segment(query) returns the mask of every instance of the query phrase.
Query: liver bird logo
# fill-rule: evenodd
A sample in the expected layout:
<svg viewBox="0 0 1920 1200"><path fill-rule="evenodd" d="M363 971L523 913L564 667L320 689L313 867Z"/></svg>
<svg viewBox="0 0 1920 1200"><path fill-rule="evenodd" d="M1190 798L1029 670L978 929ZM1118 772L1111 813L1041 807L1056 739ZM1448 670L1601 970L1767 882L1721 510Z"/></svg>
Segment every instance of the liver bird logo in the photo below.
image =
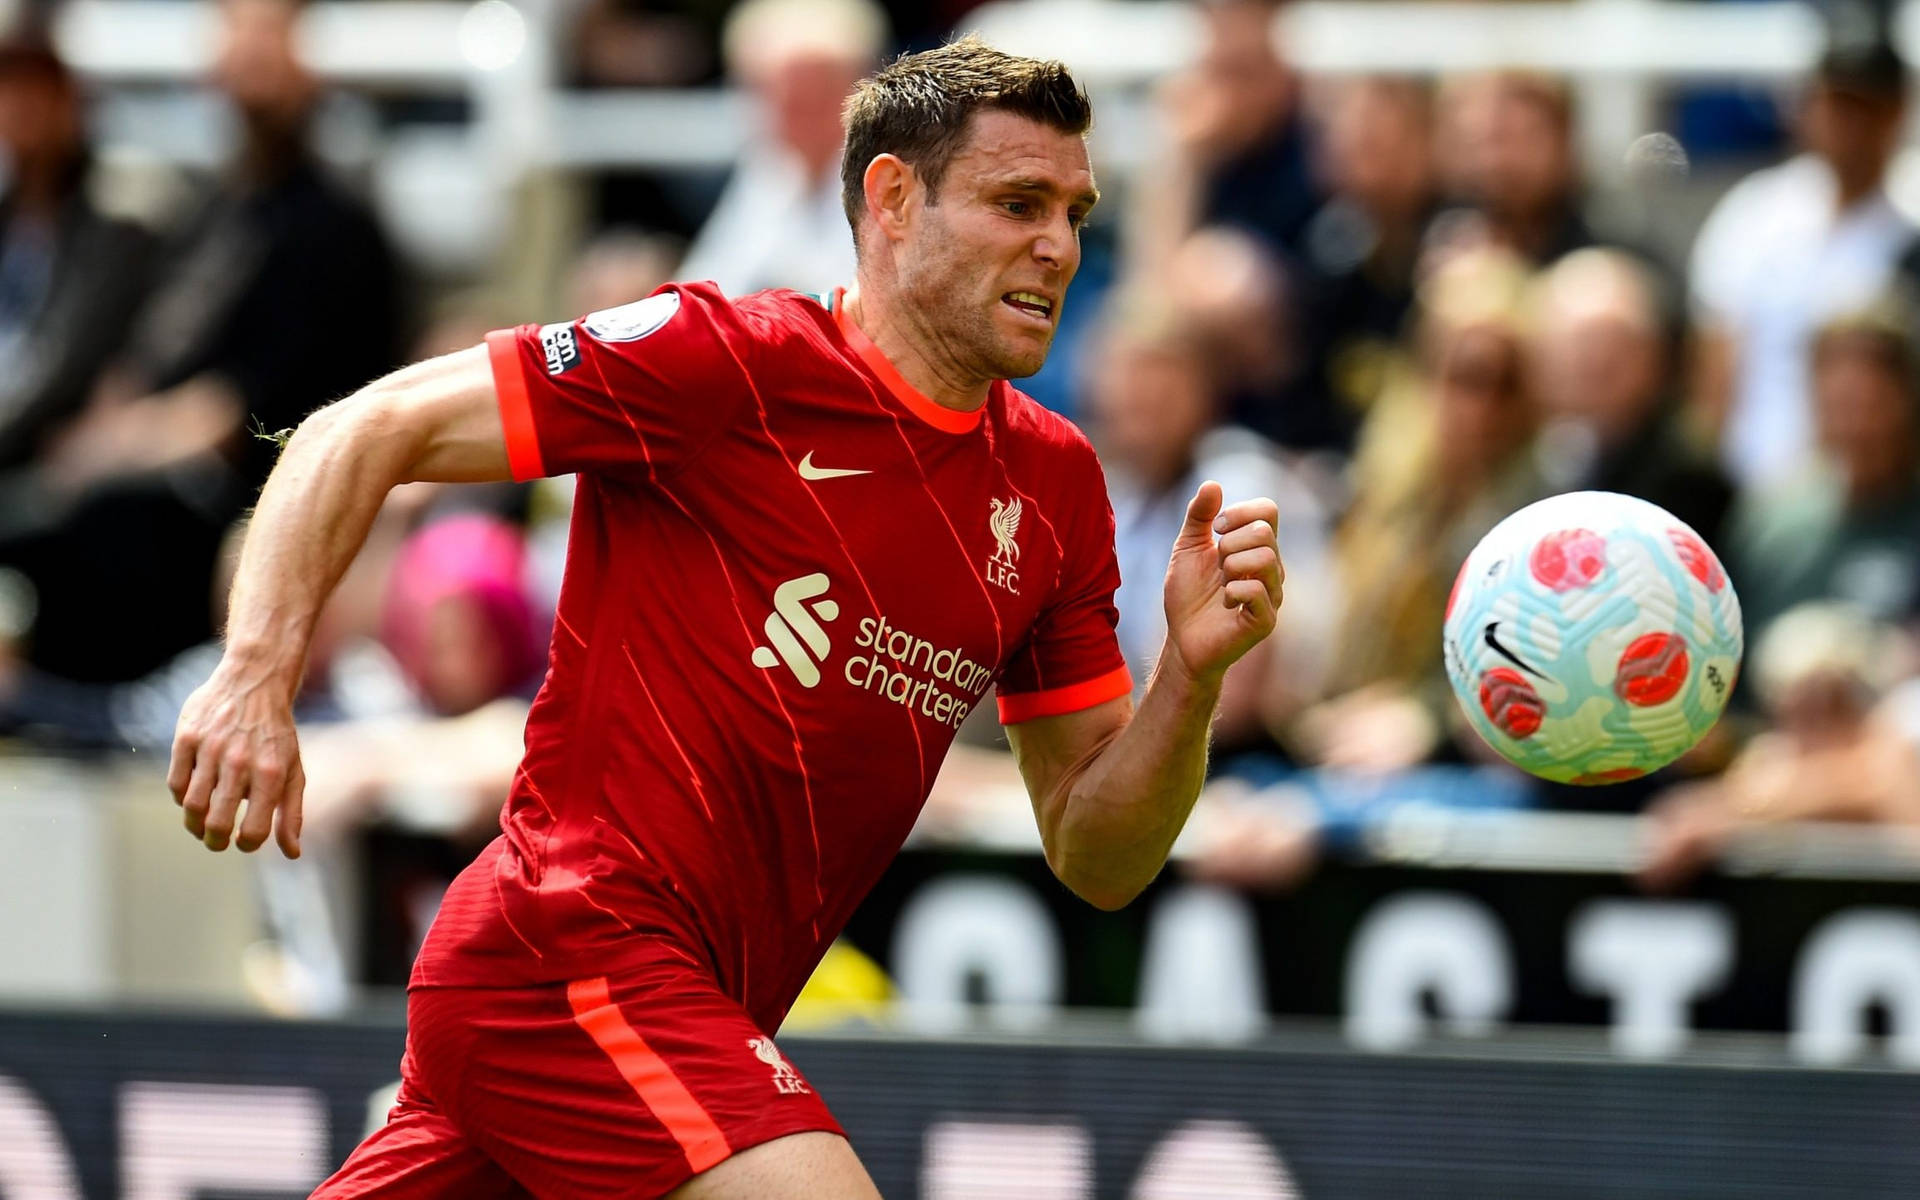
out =
<svg viewBox="0 0 1920 1200"><path fill-rule="evenodd" d="M995 498L990 501L992 510L989 520L990 530L998 544L993 559L1011 567L1017 563L1020 551L1015 541L1022 516L1022 502L1017 498L1008 503Z"/></svg>
<svg viewBox="0 0 1920 1200"><path fill-rule="evenodd" d="M798 1072L784 1059L771 1038L760 1037L747 1040L748 1046L759 1060L772 1069L772 1082L779 1093L787 1095L806 1094L810 1089Z"/></svg>

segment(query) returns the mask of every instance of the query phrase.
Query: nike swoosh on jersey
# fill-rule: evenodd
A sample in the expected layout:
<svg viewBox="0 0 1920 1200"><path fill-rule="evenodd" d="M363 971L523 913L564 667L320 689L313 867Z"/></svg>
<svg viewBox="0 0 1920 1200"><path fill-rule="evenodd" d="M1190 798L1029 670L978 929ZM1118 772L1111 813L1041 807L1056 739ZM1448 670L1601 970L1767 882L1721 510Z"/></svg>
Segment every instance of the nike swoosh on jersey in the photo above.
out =
<svg viewBox="0 0 1920 1200"><path fill-rule="evenodd" d="M1488 647L1523 671L1543 680L1548 678L1546 675L1529 665L1508 649L1497 639L1498 621L1488 623L1485 627L1483 636L1485 643Z"/></svg>
<svg viewBox="0 0 1920 1200"><path fill-rule="evenodd" d="M798 464L798 473L805 480L814 481L862 475L872 473L871 469L846 469L826 468L815 466L812 461L813 452L809 451Z"/></svg>

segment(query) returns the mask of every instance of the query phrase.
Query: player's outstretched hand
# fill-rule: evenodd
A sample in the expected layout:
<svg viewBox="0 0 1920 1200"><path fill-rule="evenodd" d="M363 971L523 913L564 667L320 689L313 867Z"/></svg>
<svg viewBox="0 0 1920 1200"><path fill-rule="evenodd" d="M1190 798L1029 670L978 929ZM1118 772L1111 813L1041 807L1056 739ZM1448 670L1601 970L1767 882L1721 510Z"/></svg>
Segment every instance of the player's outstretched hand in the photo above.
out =
<svg viewBox="0 0 1920 1200"><path fill-rule="evenodd" d="M1185 523L1173 546L1164 592L1169 648L1196 679L1219 680L1225 670L1273 630L1283 594L1284 571L1277 546L1278 509L1273 499L1259 498L1223 507L1223 490L1216 481L1203 482L1188 506Z"/></svg>
<svg viewBox="0 0 1920 1200"><path fill-rule="evenodd" d="M224 850L231 841L245 852L255 851L273 835L287 858L298 858L304 776L289 699L282 688L264 680L242 678L243 672L224 661L211 678L189 697L177 726L167 781L176 803L183 808L185 827L211 850ZM246 808L244 822L239 816L243 800Z"/></svg>

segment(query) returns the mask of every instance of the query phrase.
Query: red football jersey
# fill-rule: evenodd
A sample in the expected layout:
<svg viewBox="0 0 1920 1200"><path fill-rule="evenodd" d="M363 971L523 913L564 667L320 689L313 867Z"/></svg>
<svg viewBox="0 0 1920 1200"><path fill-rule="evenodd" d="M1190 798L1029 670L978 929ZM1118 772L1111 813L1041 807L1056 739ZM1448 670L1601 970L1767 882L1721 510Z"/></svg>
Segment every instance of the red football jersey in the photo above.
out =
<svg viewBox="0 0 1920 1200"><path fill-rule="evenodd" d="M646 940L665 938L705 965L764 1029L774 1030L824 951L909 833L960 722L996 680L1003 722L1076 711L1129 693L1131 683L1115 637L1113 524L1099 462L1078 429L1002 382L975 413L945 410L912 388L829 298L779 290L732 301L705 284L671 286L644 300L567 323L497 332L488 339L514 476L578 473L578 489L548 675L528 719L525 756L502 816L503 835L452 886L415 968L414 984L479 986L573 979L618 971Z"/></svg>

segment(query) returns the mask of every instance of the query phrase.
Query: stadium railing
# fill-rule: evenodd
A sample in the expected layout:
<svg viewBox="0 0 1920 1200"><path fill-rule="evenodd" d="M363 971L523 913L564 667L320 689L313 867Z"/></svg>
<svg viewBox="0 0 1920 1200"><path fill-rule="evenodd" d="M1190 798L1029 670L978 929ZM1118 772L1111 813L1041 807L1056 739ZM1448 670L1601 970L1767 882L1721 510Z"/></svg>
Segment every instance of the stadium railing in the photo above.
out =
<svg viewBox="0 0 1920 1200"><path fill-rule="evenodd" d="M304 18L310 60L326 76L374 92L466 97L473 119L463 127L435 127L389 140L371 153L410 160L393 169L407 177L465 174L451 186L501 191L529 172L617 167L720 168L731 162L746 134L745 107L732 91L573 90L561 86L555 66L564 39L562 6L551 1L319 0ZM1660 86L1677 81L1787 82L1799 75L1819 51L1820 25L1810 6L1773 0L1738 4L1589 0L1560 3L1369 3L1364 0L1311 0L1286 7L1275 30L1291 59L1310 73L1405 72L1436 75L1498 65L1565 73L1579 91L1582 153L1595 180L1619 174L1625 148L1650 126ZM966 24L1006 48L1063 57L1083 73L1098 96L1095 154L1110 172L1130 173L1154 153L1153 108L1146 84L1187 61L1199 40L1194 11L1176 0L1005 0L976 9ZM108 135L167 159L205 165L218 152L216 125L157 85L190 84L201 75L213 51L214 13L205 0L78 0L62 9L54 29L59 47L87 77L110 92ZM446 205L447 192L413 188L414 203ZM1898 26L1910 51L1920 51L1914 21Z"/></svg>

